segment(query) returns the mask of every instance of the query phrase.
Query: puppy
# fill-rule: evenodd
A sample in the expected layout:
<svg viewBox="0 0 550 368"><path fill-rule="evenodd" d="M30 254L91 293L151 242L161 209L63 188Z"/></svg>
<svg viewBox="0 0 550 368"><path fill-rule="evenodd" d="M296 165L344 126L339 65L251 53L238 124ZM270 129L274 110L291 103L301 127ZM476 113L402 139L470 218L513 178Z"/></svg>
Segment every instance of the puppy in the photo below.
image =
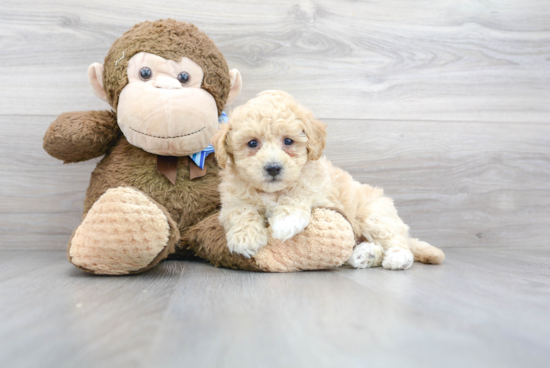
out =
<svg viewBox="0 0 550 368"><path fill-rule="evenodd" d="M250 257L267 244L269 236L283 241L291 238L302 231L309 224L312 208L319 207L332 208L344 214L351 224L358 243L348 261L353 267L362 268L382 265L385 269L398 270L410 268L414 259L426 263L441 263L445 257L442 251L426 243L409 237L408 227L399 217L391 199L383 195L383 190L356 181L346 172L332 165L322 154L326 140L325 125L314 118L311 112L298 104L289 94L279 91L266 91L233 111L230 121L212 138L218 163L223 168L220 189L222 205L219 219L225 230L229 250Z"/></svg>

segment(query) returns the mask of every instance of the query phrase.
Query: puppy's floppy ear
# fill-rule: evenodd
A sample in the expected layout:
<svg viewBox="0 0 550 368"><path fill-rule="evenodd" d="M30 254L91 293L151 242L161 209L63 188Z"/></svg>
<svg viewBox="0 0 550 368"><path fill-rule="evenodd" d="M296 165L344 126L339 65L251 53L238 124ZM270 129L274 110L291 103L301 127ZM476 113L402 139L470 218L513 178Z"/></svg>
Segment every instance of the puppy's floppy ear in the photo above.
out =
<svg viewBox="0 0 550 368"><path fill-rule="evenodd" d="M212 143L214 147L216 157L219 166L223 169L225 169L229 155L227 151L227 144L226 140L229 133L231 129L229 124L222 124L220 129L215 135L212 139Z"/></svg>
<svg viewBox="0 0 550 368"><path fill-rule="evenodd" d="M310 112L307 117L306 127L305 132L308 138L307 145L308 159L313 160L317 160L321 157L326 144L326 124L314 118Z"/></svg>

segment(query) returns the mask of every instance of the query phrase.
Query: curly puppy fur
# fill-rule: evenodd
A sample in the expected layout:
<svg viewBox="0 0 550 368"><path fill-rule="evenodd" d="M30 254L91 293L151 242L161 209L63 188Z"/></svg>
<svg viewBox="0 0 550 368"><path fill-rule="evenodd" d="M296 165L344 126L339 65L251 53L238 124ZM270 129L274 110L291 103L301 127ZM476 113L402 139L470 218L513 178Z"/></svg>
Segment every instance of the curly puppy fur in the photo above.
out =
<svg viewBox="0 0 550 368"><path fill-rule="evenodd" d="M219 164L224 167L220 189L222 204L220 223L225 227L229 250L250 257L266 245L270 234L277 239L286 240L303 231L310 222L312 208L319 207L334 208L343 213L350 222L357 241L365 241L383 248L380 252L373 250L373 256L379 256L371 262L358 262L362 264L380 265L388 269L408 269L415 260L428 263L441 263L445 257L442 251L425 243L409 237L408 227L399 217L391 199L385 196L382 189L359 183L346 172L332 165L322 154L326 140L325 125L316 119L310 111L296 103L288 93L277 91L266 91L234 111L230 121L213 139ZM354 260L363 258L354 253Z"/></svg>

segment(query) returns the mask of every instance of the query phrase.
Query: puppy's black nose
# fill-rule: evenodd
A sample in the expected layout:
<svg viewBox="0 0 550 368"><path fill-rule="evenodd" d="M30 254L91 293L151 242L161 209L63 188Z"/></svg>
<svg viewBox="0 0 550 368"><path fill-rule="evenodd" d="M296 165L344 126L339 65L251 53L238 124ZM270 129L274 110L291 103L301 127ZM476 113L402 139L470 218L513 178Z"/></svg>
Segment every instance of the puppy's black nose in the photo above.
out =
<svg viewBox="0 0 550 368"><path fill-rule="evenodd" d="M281 168L281 166L277 164L269 164L264 168L268 174L272 176L273 177L275 177L280 174Z"/></svg>

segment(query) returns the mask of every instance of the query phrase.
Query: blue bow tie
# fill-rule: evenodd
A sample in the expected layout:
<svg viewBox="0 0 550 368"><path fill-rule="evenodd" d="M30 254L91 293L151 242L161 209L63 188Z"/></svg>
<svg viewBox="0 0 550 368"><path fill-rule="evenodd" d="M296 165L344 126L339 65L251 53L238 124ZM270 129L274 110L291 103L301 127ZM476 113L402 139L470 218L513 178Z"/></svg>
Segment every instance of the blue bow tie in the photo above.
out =
<svg viewBox="0 0 550 368"><path fill-rule="evenodd" d="M208 155L214 152L214 148L211 143L210 145L203 150L196 153L192 154L189 156L197 166L199 166L201 170L204 168L205 160ZM228 120L228 117L224 110L222 113L218 120L219 125L220 124L227 124Z"/></svg>

